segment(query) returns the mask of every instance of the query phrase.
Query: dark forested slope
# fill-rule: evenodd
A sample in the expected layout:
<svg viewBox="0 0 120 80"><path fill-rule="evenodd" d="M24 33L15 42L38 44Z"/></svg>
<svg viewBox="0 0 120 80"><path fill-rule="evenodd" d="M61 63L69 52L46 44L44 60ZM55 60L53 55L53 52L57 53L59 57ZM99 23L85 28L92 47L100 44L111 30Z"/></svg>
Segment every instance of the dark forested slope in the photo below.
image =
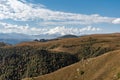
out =
<svg viewBox="0 0 120 80"><path fill-rule="evenodd" d="M26 77L34 77L39 75L43 75L54 71L65 66L69 65L78 61L78 59L73 55L65 53L53 53L46 50L36 49L32 47L27 46L25 47L16 47L4 48L0 48L0 80L19 80Z"/></svg>

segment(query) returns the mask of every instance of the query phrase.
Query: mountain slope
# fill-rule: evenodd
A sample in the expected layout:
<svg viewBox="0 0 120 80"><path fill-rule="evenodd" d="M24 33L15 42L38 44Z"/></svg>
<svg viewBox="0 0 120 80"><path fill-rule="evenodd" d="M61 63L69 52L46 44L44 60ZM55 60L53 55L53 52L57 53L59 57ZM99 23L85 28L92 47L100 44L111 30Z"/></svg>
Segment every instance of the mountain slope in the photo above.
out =
<svg viewBox="0 0 120 80"><path fill-rule="evenodd" d="M44 42L33 41L31 42L24 42L13 46L9 46L1 47L0 50L0 80L6 80L10 79L15 80L17 79L18 80L28 77L34 77L51 73L57 70L70 65L77 62L82 60L91 58L96 57L111 51L118 50L120 49L120 34L102 34L98 35L94 34L96 35L91 35L83 36L79 38L68 38L55 40ZM80 73L82 75L86 73L84 70L80 70L79 74ZM69 75L66 78L69 78L70 75ZM75 77L77 77L76 75ZM69 74L69 71L68 73Z"/></svg>
<svg viewBox="0 0 120 80"><path fill-rule="evenodd" d="M0 80L21 80L22 78L29 77L35 77L35 76L47 74L52 72L63 67L67 66L76 62L78 62L77 56L66 53L58 52L60 53L53 53L46 50L41 49L27 46L21 47L14 47L8 46L10 47L1 47L0 50Z"/></svg>
<svg viewBox="0 0 120 80"><path fill-rule="evenodd" d="M105 54L101 56L95 58L91 58L86 60L81 61L72 65L59 70L50 74L49 74L42 76L34 78L32 79L35 80L119 80L120 76L120 50L115 50L117 51L112 51ZM23 80L27 80L29 79L25 79Z"/></svg>
<svg viewBox="0 0 120 80"><path fill-rule="evenodd" d="M101 46L99 47L105 48L116 49L120 49L120 35L119 33L117 34L100 34L90 35L84 36L77 38L68 38L56 40L45 42L34 42L36 41L32 42L25 42L15 45L18 46L30 46L39 47L43 49L47 49L53 51L61 52L65 52L73 54L81 52L80 51L81 47L83 47L82 43L83 44L86 44L90 42L91 40L93 44L93 46L97 47Z"/></svg>

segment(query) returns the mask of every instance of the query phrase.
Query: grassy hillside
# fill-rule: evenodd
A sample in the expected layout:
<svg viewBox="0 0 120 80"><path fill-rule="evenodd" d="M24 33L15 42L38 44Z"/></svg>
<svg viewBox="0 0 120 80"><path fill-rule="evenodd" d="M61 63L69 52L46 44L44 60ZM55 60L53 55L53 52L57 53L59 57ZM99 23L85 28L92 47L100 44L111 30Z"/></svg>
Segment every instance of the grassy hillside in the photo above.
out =
<svg viewBox="0 0 120 80"><path fill-rule="evenodd" d="M91 35L83 36L79 38L70 38L55 40L44 42L40 42L36 41L28 42L21 43L13 46L6 46L0 47L0 80L19 80L28 77L36 77L42 75L48 74L53 72L57 70L67 66L70 67L71 64L78 62L82 60L87 60L87 59L96 57L101 55L107 52L115 51L116 50L120 50L120 34L118 33L114 34L103 34ZM85 73L83 68L79 73L82 75ZM67 78L69 80L69 76L71 76L72 75L67 75L67 76L64 80ZM54 78L57 80L57 77ZM49 80L49 76L48 79L46 80ZM91 68L90 70L92 70ZM62 78L61 80L63 80Z"/></svg>
<svg viewBox="0 0 120 80"><path fill-rule="evenodd" d="M50 74L49 74L42 76L30 79L28 80L119 80L120 78L120 59L119 61L120 57L120 50L115 50L117 51L112 51L104 54L104 55L94 58L87 59L79 62L67 67L61 69L57 71ZM23 80L27 80L29 79L25 79Z"/></svg>
<svg viewBox="0 0 120 80"><path fill-rule="evenodd" d="M22 47L27 46L31 46L38 47L42 49L45 49L53 51L61 52L65 52L73 54L78 53L79 53L80 50L83 45L81 44L85 44L91 41L88 40L94 40L92 41L93 45L93 46L98 47L107 48L116 49L120 49L120 34L118 33L115 34L98 34L92 35L82 36L79 38L75 38L61 39L52 41L44 42L34 42L36 41L32 42L27 42L18 44L15 46L24 46Z"/></svg>

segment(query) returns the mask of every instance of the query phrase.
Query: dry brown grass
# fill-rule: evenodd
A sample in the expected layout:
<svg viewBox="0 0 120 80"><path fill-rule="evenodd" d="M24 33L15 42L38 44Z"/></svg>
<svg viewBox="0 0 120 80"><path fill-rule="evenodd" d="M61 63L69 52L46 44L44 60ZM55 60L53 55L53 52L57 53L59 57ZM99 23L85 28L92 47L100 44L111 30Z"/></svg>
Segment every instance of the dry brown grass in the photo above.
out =
<svg viewBox="0 0 120 80"><path fill-rule="evenodd" d="M120 74L120 50L115 50L117 51L112 51L105 54L101 56L94 58L92 58L85 60L79 62L69 66L61 69L55 72L45 75L33 78L34 79L23 79L26 80L118 80L117 75L119 72ZM84 72L82 75L81 72Z"/></svg>
<svg viewBox="0 0 120 80"><path fill-rule="evenodd" d="M72 53L73 54L79 51L80 47L81 49L80 45L86 43L87 40L91 37L97 40L95 44L93 45L96 47L101 46L103 49L104 47L114 49L114 51L111 51L100 56L94 58L90 58L86 60L83 60L79 62L69 66L63 68L56 71L52 73L37 77L35 77L31 79L23 79L26 80L118 80L118 73L120 73L120 40L120 33L116 33L114 34L97 34L85 36L78 38L61 39L61 40L45 42L46 43L38 42L34 42L22 43L15 46L23 46L27 45L31 46L44 47L51 51L66 52ZM56 47L53 47L54 46Z"/></svg>
<svg viewBox="0 0 120 80"><path fill-rule="evenodd" d="M96 46L107 47L115 49L120 49L120 34L118 33L114 33L116 34L98 34L83 36L79 38L75 38L63 39L53 41L43 42L38 42L32 41L34 42L29 42L21 43L14 46L30 46L42 48L47 49L51 51L66 52L74 54L75 53L79 52L79 51L81 47L80 45L86 43L86 42L90 37L94 39L96 39L96 43L93 45Z"/></svg>

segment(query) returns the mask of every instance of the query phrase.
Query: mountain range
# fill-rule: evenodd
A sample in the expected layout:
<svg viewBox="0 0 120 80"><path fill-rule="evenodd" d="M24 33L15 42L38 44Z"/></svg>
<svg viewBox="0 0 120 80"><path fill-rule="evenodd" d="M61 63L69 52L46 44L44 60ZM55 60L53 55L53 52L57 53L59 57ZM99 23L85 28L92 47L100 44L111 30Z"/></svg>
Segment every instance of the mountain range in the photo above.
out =
<svg viewBox="0 0 120 80"><path fill-rule="evenodd" d="M76 37L78 36L72 35L65 35L63 36L59 34L45 34L35 35L31 35L16 33L0 33L0 42L4 42L10 44L16 44L21 42L32 41L35 39L48 39L61 38L67 38L70 37L68 38Z"/></svg>

